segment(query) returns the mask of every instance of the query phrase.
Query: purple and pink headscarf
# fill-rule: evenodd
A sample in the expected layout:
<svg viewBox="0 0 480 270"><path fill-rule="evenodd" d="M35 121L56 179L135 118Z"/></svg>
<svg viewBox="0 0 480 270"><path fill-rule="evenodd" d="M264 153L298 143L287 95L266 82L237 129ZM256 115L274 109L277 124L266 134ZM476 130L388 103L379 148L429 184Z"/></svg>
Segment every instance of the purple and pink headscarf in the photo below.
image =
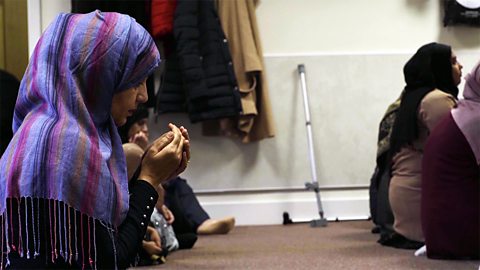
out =
<svg viewBox="0 0 480 270"><path fill-rule="evenodd" d="M6 212L6 198L42 198L60 201L82 213L116 227L123 221L128 210L129 201L126 165L120 138L110 113L113 95L138 85L158 66L160 59L158 51L149 33L130 17L122 14L96 11L88 14L60 14L46 30L38 42L21 83L15 109L13 126L14 136L0 161L0 216Z"/></svg>
<svg viewBox="0 0 480 270"><path fill-rule="evenodd" d="M467 140L476 158L478 164L480 165L480 62L478 62L471 72L466 77L465 87L463 93L464 99L458 102L458 107L452 110L452 114L453 118Z"/></svg>

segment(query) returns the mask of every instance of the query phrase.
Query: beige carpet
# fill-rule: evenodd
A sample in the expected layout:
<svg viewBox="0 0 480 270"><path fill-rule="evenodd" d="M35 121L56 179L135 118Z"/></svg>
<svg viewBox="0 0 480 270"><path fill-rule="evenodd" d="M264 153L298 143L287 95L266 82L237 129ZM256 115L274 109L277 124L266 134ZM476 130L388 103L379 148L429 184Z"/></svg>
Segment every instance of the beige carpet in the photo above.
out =
<svg viewBox="0 0 480 270"><path fill-rule="evenodd" d="M246 226L236 227L229 235L201 236L192 250L175 251L168 256L166 264L150 267L137 267L141 269L412 269L479 270L480 261L455 261L433 260L422 257L413 257L413 251L396 249L382 246L376 243L378 236L370 233L371 225L370 221L350 221L346 222L332 222L325 228L311 228L307 223L284 226L280 225L272 226Z"/></svg>

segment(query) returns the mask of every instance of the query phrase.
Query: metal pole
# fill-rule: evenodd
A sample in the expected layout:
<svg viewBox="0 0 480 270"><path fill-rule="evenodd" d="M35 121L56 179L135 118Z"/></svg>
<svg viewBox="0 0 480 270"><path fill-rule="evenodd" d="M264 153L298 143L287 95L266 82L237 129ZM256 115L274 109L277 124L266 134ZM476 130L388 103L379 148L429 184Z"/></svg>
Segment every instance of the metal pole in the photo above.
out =
<svg viewBox="0 0 480 270"><path fill-rule="evenodd" d="M305 67L302 63L298 67L298 71L300 78L303 97L304 109L306 122L308 149L312 181L305 183L306 188L315 192L316 199L320 218L319 220L311 220L311 227L327 226L327 221L324 217L324 213L321 201L317 176L316 167L316 162L314 153L314 149L311 123L310 112L306 82L306 78Z"/></svg>

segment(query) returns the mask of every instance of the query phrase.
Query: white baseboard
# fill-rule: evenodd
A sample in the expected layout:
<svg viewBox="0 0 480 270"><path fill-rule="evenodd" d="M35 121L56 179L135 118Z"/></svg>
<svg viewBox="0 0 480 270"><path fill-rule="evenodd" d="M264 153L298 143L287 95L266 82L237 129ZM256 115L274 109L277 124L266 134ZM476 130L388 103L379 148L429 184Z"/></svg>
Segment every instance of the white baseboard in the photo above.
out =
<svg viewBox="0 0 480 270"><path fill-rule="evenodd" d="M300 192L296 191L293 192L286 192L247 194L221 194L197 195L200 202L203 207L212 218L219 218L225 216L235 216L237 225L259 225L282 224L283 220L283 213L287 211L294 222L307 222L313 219L319 219L318 208L314 192L304 191ZM368 190L348 190L346 191L331 191L321 192L321 199L325 217L329 220L343 220L366 219L369 217L369 205Z"/></svg>

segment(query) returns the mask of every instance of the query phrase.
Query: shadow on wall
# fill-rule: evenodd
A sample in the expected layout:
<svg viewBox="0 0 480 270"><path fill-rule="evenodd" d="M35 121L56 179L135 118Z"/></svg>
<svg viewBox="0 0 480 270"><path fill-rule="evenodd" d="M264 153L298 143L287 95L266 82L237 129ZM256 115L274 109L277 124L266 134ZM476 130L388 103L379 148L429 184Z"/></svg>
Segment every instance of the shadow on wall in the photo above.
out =
<svg viewBox="0 0 480 270"><path fill-rule="evenodd" d="M250 169L254 167L258 160L259 152L259 147L258 142L253 142L248 144L248 152L245 153L247 154L242 154L243 161L241 165L242 174L247 173L251 170ZM245 146L245 145L237 140L233 139L236 144L238 147L239 153Z"/></svg>
<svg viewBox="0 0 480 270"><path fill-rule="evenodd" d="M480 28L471 27L465 26L451 26L442 28L439 32L437 40L441 43L450 44L455 50L464 49L476 49L480 43Z"/></svg>
<svg viewBox="0 0 480 270"><path fill-rule="evenodd" d="M439 28L438 39L437 37L438 42L451 45L454 50L465 49L476 49L480 43L480 27L466 26L462 25L454 26L443 27L444 9L444 2L443 0L439 7L438 24L442 26Z"/></svg>
<svg viewBox="0 0 480 270"><path fill-rule="evenodd" d="M266 160L272 168L276 168L275 172L278 177L284 179L296 179L296 171L295 171L293 159L297 154L299 146L295 141L290 141L300 136L296 133L304 134L307 130L303 129L297 129L295 123L299 121L305 123L303 112L303 108L297 108L298 104L302 104L298 100L302 98L302 90L300 86L299 78L297 69L295 67L290 74L291 78L290 80L298 83L294 83L294 91L290 91L290 97L286 98L289 102L284 106L292 106L288 111L295 112L302 112L302 115L297 115L294 113L289 114L288 118L274 117L275 125L277 127L285 126L290 128L278 130L277 131L277 135L273 138L264 140L266 144L272 144L265 153L267 157ZM282 152L278 149L282 149L281 144L285 144L285 148ZM287 141L282 141L281 138L286 138ZM304 128L304 125L298 125ZM278 133L283 133L280 136Z"/></svg>
<svg viewBox="0 0 480 270"><path fill-rule="evenodd" d="M426 10L429 1L427 0L406 0L408 6L415 8L420 11Z"/></svg>

